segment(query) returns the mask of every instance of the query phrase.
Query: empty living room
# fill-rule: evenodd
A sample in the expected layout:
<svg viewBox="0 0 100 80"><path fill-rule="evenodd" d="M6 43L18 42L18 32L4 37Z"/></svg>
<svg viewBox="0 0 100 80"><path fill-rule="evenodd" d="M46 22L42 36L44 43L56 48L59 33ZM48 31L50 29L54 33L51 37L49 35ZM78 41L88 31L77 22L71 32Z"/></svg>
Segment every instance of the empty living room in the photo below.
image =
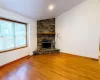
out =
<svg viewBox="0 0 100 80"><path fill-rule="evenodd" d="M0 80L100 80L100 0L0 0Z"/></svg>

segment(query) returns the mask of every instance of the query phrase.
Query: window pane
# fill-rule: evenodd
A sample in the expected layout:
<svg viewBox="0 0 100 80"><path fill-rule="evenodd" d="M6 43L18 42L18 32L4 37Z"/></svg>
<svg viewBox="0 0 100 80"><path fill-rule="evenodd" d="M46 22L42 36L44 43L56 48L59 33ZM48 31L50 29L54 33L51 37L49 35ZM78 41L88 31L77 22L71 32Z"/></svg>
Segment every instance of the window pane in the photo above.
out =
<svg viewBox="0 0 100 80"><path fill-rule="evenodd" d="M2 37L0 37L0 51L4 50L4 38Z"/></svg>
<svg viewBox="0 0 100 80"><path fill-rule="evenodd" d="M24 24L15 23L15 35L16 47L19 47L26 46L26 25Z"/></svg>
<svg viewBox="0 0 100 80"><path fill-rule="evenodd" d="M18 36L26 36L26 25L24 24L15 23L15 35Z"/></svg>
<svg viewBox="0 0 100 80"><path fill-rule="evenodd" d="M14 37L10 36L4 36L6 37L1 37L0 40L0 51L8 50L9 49L13 49L14 47Z"/></svg>
<svg viewBox="0 0 100 80"><path fill-rule="evenodd" d="M16 36L16 47L19 47L26 46L26 37L24 36Z"/></svg>
<svg viewBox="0 0 100 80"><path fill-rule="evenodd" d="M6 50L14 48L14 25L13 27L14 23L12 22L1 20L0 20L0 51Z"/></svg>
<svg viewBox="0 0 100 80"><path fill-rule="evenodd" d="M9 36L14 35L14 25L13 27L14 23L13 22L3 21L4 20L0 21L0 36L7 36L8 35Z"/></svg>
<svg viewBox="0 0 100 80"><path fill-rule="evenodd" d="M4 41L4 47L6 50L11 49L15 47L14 44L14 37L12 36L5 36Z"/></svg>

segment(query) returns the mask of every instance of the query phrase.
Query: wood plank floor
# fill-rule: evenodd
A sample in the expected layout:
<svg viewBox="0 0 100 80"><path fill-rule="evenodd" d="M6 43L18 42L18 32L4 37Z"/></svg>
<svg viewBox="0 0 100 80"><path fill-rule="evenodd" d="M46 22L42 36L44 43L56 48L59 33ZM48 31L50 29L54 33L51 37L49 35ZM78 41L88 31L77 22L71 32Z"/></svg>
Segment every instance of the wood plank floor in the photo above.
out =
<svg viewBox="0 0 100 80"><path fill-rule="evenodd" d="M56 53L54 54L48 54L33 56L28 59L26 58L24 58L18 61L12 63L1 68L0 69L0 80L100 80L100 65L98 61L94 61L90 59L85 58L77 56L75 56L67 54Z"/></svg>

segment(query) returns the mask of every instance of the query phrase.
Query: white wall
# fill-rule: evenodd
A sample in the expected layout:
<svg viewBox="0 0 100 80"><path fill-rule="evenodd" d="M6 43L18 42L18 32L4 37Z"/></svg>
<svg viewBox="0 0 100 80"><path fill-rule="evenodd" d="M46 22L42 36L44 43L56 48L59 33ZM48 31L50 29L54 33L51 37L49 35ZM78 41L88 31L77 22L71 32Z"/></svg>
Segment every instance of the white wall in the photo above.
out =
<svg viewBox="0 0 100 80"><path fill-rule="evenodd" d="M100 29L100 1L98 0L85 0L85 1L76 6L70 10L62 14L56 18L56 33L60 33L59 38L56 37L56 48L62 49L61 50L61 52L70 53L72 54L84 56L94 58L98 58L99 48Z"/></svg>
<svg viewBox="0 0 100 80"><path fill-rule="evenodd" d="M32 55L32 51L36 49L37 43L37 35L36 37L37 31L36 33L37 29L36 31L37 27L36 20L33 20L19 15L8 11L6 10L4 10L0 8L0 17L8 18L9 19L23 22L28 23L28 47L26 48L16 50L3 53L0 53L0 66L1 66L8 63L12 61L20 58L25 56L29 54Z"/></svg>

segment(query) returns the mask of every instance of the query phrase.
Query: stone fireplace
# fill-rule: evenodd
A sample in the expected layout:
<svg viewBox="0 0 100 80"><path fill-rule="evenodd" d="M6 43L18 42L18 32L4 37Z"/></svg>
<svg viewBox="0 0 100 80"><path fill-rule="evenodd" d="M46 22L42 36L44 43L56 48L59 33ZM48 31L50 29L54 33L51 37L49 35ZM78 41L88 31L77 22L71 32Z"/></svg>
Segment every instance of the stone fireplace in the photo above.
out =
<svg viewBox="0 0 100 80"><path fill-rule="evenodd" d="M55 49L55 18L50 19L42 20L37 21L37 46L40 50L41 53L47 53L50 52L48 53L58 51L58 49Z"/></svg>

